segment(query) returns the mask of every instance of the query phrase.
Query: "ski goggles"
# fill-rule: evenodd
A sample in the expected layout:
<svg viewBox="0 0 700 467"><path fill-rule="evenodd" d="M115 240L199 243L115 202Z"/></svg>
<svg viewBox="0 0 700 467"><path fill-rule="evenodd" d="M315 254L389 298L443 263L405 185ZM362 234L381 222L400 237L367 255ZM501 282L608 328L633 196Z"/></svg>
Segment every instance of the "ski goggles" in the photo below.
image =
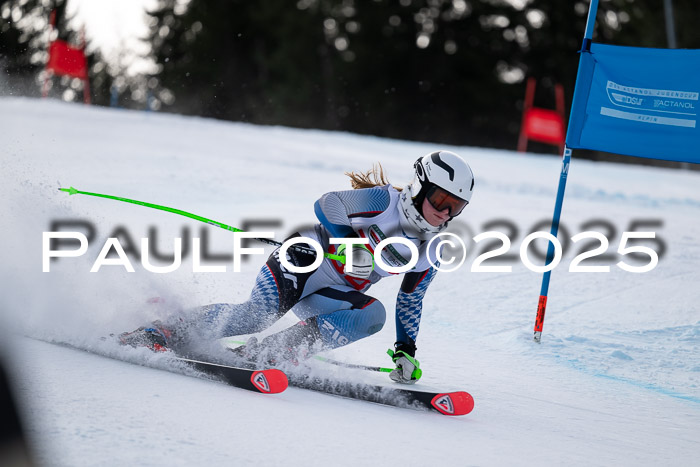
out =
<svg viewBox="0 0 700 467"><path fill-rule="evenodd" d="M460 214L468 202L433 184L428 190L426 194L426 198L432 207L438 211L442 211L447 208L449 213L450 217L455 217Z"/></svg>

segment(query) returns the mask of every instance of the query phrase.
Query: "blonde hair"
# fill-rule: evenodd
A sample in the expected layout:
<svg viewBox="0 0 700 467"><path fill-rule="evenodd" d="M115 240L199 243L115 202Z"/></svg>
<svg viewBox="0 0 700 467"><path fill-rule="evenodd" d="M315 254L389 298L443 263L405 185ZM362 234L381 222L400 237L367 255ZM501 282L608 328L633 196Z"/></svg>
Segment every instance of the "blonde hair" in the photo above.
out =
<svg viewBox="0 0 700 467"><path fill-rule="evenodd" d="M378 163L373 165L372 169L362 172L344 172L350 179L352 188L357 189L372 188L389 184L390 182L386 179L383 168L380 163ZM401 191L403 188L394 186L397 191Z"/></svg>

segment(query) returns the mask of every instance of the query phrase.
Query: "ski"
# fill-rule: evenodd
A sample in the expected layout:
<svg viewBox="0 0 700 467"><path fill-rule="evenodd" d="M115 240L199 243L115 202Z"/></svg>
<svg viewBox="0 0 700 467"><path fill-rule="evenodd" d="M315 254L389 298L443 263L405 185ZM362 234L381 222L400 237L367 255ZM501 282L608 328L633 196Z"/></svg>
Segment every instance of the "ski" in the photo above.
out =
<svg viewBox="0 0 700 467"><path fill-rule="evenodd" d="M454 416L465 415L471 412L474 406L473 397L468 393L463 391L447 392L434 392L384 386L335 380L323 378L289 374L289 382L291 386L348 398L376 403L383 405L420 410L432 410L444 415Z"/></svg>
<svg viewBox="0 0 700 467"><path fill-rule="evenodd" d="M306 373L299 372L301 368L291 369L287 374L289 385L295 387L347 398L371 402L383 405L420 410L432 410L444 415L454 416L465 415L471 412L474 406L473 396L464 391L442 392L433 392L338 380L329 378L313 377ZM314 356L315 360L341 367L378 372L390 372L394 369L373 366L347 363L320 356ZM240 364L246 365L248 363L244 362ZM234 342L240 344L243 342Z"/></svg>
<svg viewBox="0 0 700 467"><path fill-rule="evenodd" d="M188 357L164 354L165 358L181 362L198 372L237 388L268 394L275 394L283 392L288 386L288 380L286 374L281 370L272 368L264 369L244 368L206 361ZM141 364L117 358L65 342L59 341L51 341L32 338L46 343L96 355L142 366ZM181 374L183 373L175 368L171 369L158 367L156 368Z"/></svg>
<svg viewBox="0 0 700 467"><path fill-rule="evenodd" d="M183 357L173 357L177 360L185 363L196 370L214 377L223 381L230 385L243 389L265 393L274 394L283 392L288 386L288 380L286 374L282 371L274 368L261 370L242 368L215 363L197 360Z"/></svg>

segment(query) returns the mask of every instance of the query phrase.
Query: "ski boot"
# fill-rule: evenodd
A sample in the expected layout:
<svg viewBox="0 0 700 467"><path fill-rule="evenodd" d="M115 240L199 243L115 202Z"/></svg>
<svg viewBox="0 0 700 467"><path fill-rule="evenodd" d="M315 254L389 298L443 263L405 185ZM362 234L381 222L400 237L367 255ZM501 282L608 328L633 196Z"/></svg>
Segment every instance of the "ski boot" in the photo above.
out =
<svg viewBox="0 0 700 467"><path fill-rule="evenodd" d="M245 344L229 351L235 356L234 358L242 363L256 367L276 367L289 364L297 367L304 354L303 349L297 349L290 346L284 347L273 346L271 342L266 338L261 342L255 337L251 337Z"/></svg>
<svg viewBox="0 0 700 467"><path fill-rule="evenodd" d="M159 321L155 321L148 327L142 327L130 332L125 332L119 335L119 340L122 345L128 345L132 347L146 347L155 352L165 352L169 350L168 341L173 337L173 333L167 329Z"/></svg>
<svg viewBox="0 0 700 467"><path fill-rule="evenodd" d="M275 334L265 337L261 342L255 337L251 337L246 344L231 350L235 357L251 364L268 367L293 366L299 366L301 362L311 357L315 344L320 342L320 335L315 319L311 318Z"/></svg>

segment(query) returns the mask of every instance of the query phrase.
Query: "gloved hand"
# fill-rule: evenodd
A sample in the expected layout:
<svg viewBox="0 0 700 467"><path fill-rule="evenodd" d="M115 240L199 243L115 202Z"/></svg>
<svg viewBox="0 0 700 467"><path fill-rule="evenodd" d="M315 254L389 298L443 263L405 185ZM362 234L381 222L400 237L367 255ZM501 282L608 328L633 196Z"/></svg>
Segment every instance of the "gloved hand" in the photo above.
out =
<svg viewBox="0 0 700 467"><path fill-rule="evenodd" d="M400 350L393 351L390 348L387 353L396 365L396 369L392 371L389 375L392 380L399 383L408 384L414 384L422 377L422 371L419 367L419 361L404 351Z"/></svg>
<svg viewBox="0 0 700 467"><path fill-rule="evenodd" d="M343 271L346 275L360 279L368 280L374 268L374 259L372 254L364 244L352 244L349 252L352 256L352 272L348 272L348 267L346 263ZM341 244L337 251L337 255L346 256L346 244Z"/></svg>

